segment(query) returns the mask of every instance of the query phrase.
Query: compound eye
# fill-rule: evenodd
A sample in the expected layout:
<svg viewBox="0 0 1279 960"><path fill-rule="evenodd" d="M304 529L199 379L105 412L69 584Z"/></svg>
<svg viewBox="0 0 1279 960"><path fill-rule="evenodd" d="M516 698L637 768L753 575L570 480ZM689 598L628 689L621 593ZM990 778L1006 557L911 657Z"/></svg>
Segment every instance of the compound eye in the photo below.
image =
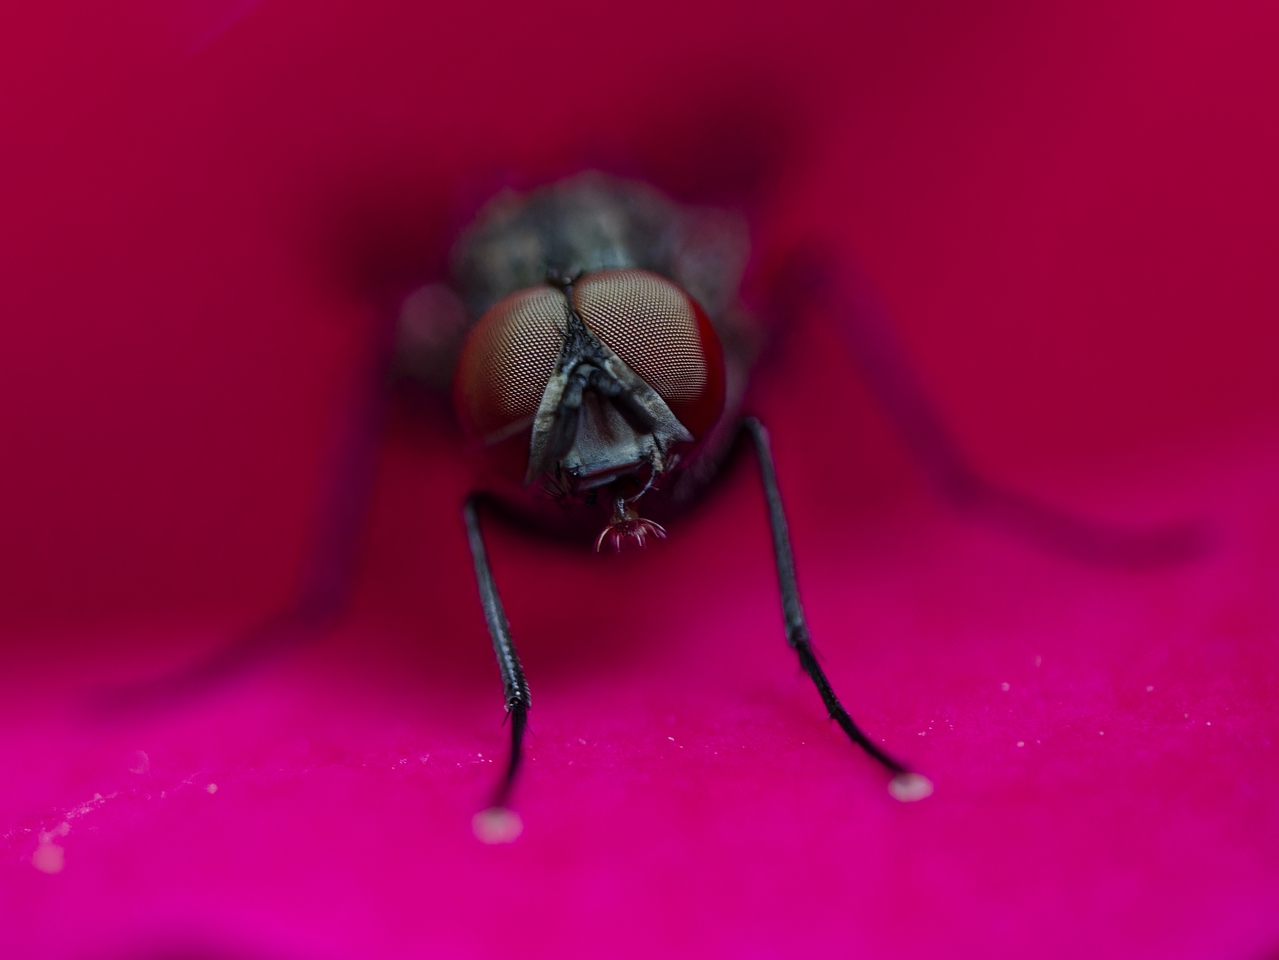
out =
<svg viewBox="0 0 1279 960"><path fill-rule="evenodd" d="M536 287L516 292L494 305L469 332L460 356L454 386L455 403L465 428L475 436L496 439L518 429L526 420L530 427L564 344L566 307L563 293L550 287Z"/></svg>
<svg viewBox="0 0 1279 960"><path fill-rule="evenodd" d="M722 347L704 311L680 286L665 278L643 270L616 270L589 274L573 286L574 306L590 330L632 370L656 391L672 412L695 437L701 437L718 419L724 407L724 373Z"/></svg>

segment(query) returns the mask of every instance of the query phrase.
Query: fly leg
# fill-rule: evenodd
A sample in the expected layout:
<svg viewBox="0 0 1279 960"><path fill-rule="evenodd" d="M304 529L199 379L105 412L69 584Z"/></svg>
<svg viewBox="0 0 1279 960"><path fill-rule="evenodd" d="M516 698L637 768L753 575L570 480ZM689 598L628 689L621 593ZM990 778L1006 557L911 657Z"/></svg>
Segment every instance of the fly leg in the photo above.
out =
<svg viewBox="0 0 1279 960"><path fill-rule="evenodd" d="M813 249L791 256L774 291L774 308L777 313L814 310L834 320L840 336L876 398L900 432L912 454L941 494L960 510L985 518L1049 549L1086 562L1117 567L1142 568L1183 562L1202 553L1207 547L1207 534L1198 524L1182 523L1145 530L1089 520L993 483L974 469L960 448L913 371L896 336L886 308L868 280L856 268Z"/></svg>
<svg viewBox="0 0 1279 960"><path fill-rule="evenodd" d="M742 425L751 438L758 461L767 504L780 589L787 642L795 650L802 668L813 681L831 718L835 720L853 743L860 747L893 776L888 789L892 796L901 801L920 800L931 794L933 785L926 777L912 772L873 742L857 725L839 700L816 658L800 601L788 527L778 486L768 433L756 418L744 418Z"/></svg>
<svg viewBox="0 0 1279 960"><path fill-rule="evenodd" d="M480 526L477 508L479 497L473 496L467 500L463 510L482 608L492 641L503 683L505 708L510 721L511 733L510 751L506 768L490 808L476 815L473 825L477 837L485 842L509 842L517 837L521 829L519 818L506 807L522 760L522 747L530 701L530 692L511 634L509 625L491 570Z"/></svg>
<svg viewBox="0 0 1279 960"><path fill-rule="evenodd" d="M242 634L238 639L197 662L169 676L102 691L95 696L95 707L109 714L159 708L212 691L276 657L317 640L331 628L345 607L355 578L360 542L369 509L390 395L392 345L388 330L379 329L370 348L370 362L364 365L337 429L318 503L318 522L293 597L282 610Z"/></svg>

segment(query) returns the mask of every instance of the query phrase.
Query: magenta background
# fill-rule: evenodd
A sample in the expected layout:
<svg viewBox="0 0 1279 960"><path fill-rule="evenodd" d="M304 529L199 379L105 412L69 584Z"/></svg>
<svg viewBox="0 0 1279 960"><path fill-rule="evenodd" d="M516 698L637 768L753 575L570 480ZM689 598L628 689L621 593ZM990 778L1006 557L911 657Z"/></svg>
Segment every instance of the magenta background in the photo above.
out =
<svg viewBox="0 0 1279 960"><path fill-rule="evenodd" d="M688 1L603 10L568 4L511 5L472 12L405 3L134 3L0 13L0 318L0 611L5 669L0 684L0 932L8 956L462 957L503 955L1272 957L1279 948L1279 765L1275 758L1279 551L1279 218L1276 17L1268 4L828 5L774 9ZM527 832L513 847L482 848L468 828L503 751L499 691L455 512L467 475L447 423L395 413L353 610L335 637L221 693L167 713L108 723L85 714L86 689L158 674L195 659L284 602L306 545L333 426L352 385L372 314L351 251L412 246L375 211L434 211L435 198L480 167L553 165L594 135L622 138L743 75L784 78L809 131L762 228L767 245L815 234L858 255L896 313L913 358L969 451L992 475L1084 512L1134 521L1203 516L1217 535L1211 556L1179 569L1128 574L1079 566L952 515L925 490L825 329L803 329L761 381L757 407L773 428L811 623L834 682L863 724L936 780L936 796L910 807L889 801L879 774L842 741L784 647L756 480L738 470L703 510L647 555L604 560L495 526L491 552L534 691L532 758L518 798ZM65 870L48 876L30 866L37 833L67 820Z"/></svg>

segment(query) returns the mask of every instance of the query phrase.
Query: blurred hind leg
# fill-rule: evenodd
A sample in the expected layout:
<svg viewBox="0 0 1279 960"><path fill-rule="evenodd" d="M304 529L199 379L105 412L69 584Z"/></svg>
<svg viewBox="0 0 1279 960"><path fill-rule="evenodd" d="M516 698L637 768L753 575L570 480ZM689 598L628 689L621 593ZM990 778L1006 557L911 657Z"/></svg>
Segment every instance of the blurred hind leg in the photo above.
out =
<svg viewBox="0 0 1279 960"><path fill-rule="evenodd" d="M1137 568L1179 563L1203 553L1207 545L1206 531L1197 523L1179 523L1153 528L1134 528L1087 519L989 481L972 467L917 378L896 336L887 309L859 269L836 260L822 251L807 250L792 255L772 293L772 309L778 316L813 310L835 323L840 336L871 391L899 431L914 458L940 494L959 509L1000 526L1055 552L1098 565Z"/></svg>

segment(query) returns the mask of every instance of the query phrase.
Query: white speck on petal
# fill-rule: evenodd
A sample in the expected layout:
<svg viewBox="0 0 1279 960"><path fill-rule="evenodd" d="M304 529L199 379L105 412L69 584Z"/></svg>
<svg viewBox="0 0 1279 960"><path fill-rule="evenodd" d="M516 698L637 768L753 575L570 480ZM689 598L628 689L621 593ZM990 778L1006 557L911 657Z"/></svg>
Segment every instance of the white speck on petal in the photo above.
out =
<svg viewBox="0 0 1279 960"><path fill-rule="evenodd" d="M150 763L148 755L143 750L136 750L130 755L127 769L131 772L137 774L144 774L149 772L150 768Z"/></svg>
<svg viewBox="0 0 1279 960"><path fill-rule="evenodd" d="M1147 685L1146 690L1146 692L1153 692L1154 690L1154 686L1152 685Z"/></svg>
<svg viewBox="0 0 1279 960"><path fill-rule="evenodd" d="M217 785L214 783L209 783L205 788L207 792L211 795L216 793L218 789Z"/></svg>
<svg viewBox="0 0 1279 960"><path fill-rule="evenodd" d="M1016 747L1024 747L1025 745L1024 741L1018 741L1016 745L1018 746Z"/></svg>
<svg viewBox="0 0 1279 960"><path fill-rule="evenodd" d="M1010 684L1007 682L1001 682L1000 687L1001 691L1006 692L1010 691Z"/></svg>
<svg viewBox="0 0 1279 960"><path fill-rule="evenodd" d="M522 820L516 812L503 807L491 807L475 814L472 820L473 833L480 842L491 845L510 843L514 841L521 835L523 828Z"/></svg>
<svg viewBox="0 0 1279 960"><path fill-rule="evenodd" d="M48 831L42 830L38 832L38 842L41 844L47 844L55 838L67 836L71 828L70 822L63 821L55 827Z"/></svg>
<svg viewBox="0 0 1279 960"><path fill-rule="evenodd" d="M1034 666L1039 668L1042 664L1042 656L1036 655L1034 658Z"/></svg>
<svg viewBox="0 0 1279 960"><path fill-rule="evenodd" d="M55 874L61 872L65 865L64 848L57 844L50 842L41 842L32 855L32 866L39 871L48 874Z"/></svg>
<svg viewBox="0 0 1279 960"><path fill-rule="evenodd" d="M928 778L916 773L904 772L894 776L887 787L891 796L901 802L915 802L926 798L932 795L934 788L932 783Z"/></svg>

